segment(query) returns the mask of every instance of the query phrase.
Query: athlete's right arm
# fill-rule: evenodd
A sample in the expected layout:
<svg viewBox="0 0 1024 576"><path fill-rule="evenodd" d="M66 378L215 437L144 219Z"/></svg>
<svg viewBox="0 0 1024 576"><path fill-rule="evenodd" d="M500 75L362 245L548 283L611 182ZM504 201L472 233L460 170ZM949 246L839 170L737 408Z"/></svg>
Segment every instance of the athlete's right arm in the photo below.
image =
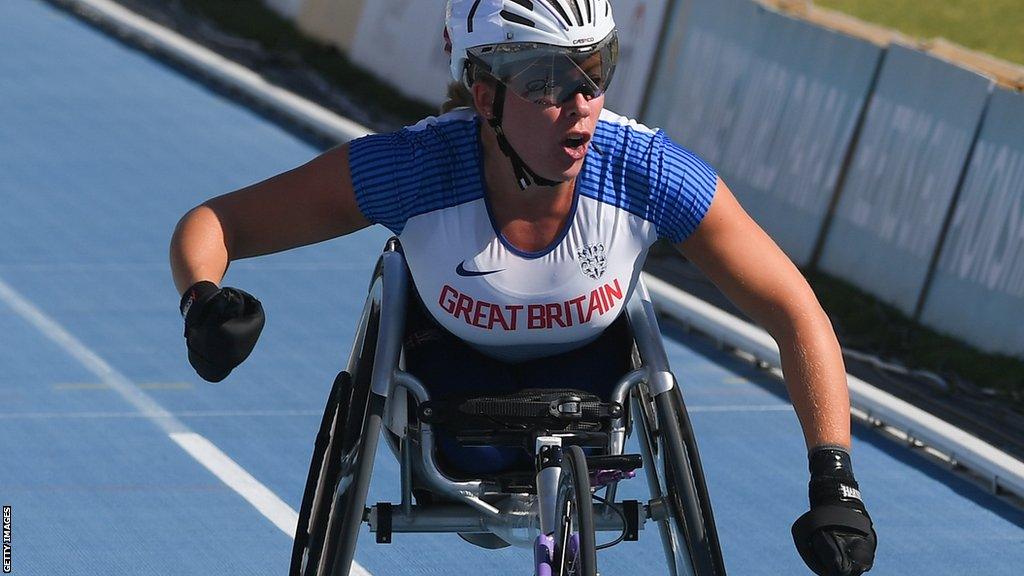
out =
<svg viewBox="0 0 1024 576"><path fill-rule="evenodd" d="M263 181L207 201L189 211L180 220L171 239L170 257L173 279L180 294L198 282L204 280L219 284L231 261L276 252L319 242L354 232L371 224L358 208L349 171L348 148L347 144L331 149L303 165Z"/></svg>

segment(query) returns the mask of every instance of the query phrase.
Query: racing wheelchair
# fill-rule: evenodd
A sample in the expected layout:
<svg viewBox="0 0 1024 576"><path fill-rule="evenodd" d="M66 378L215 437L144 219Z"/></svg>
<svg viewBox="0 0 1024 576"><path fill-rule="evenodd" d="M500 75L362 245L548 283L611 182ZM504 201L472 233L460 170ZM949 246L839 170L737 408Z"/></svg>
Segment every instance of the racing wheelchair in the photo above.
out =
<svg viewBox="0 0 1024 576"><path fill-rule="evenodd" d="M634 291L620 320L628 325L632 369L620 378L610 398L599 398L574 390L529 390L508 396L435 402L415 375L405 372L402 345L410 290L407 266L397 238L390 239L377 263L346 369L335 379L319 430L300 511L291 560L290 576L348 576L361 526L366 522L379 543L390 543L394 533L443 532L486 536L533 549L535 576L596 576L596 549L637 538L647 521L657 524L667 561L667 573L673 576L725 576L725 569L700 460L682 395L669 368L649 295L641 280ZM535 455L534 468L474 478L464 477L439 460L437 446L439 429L455 430L456 439L469 445L521 445ZM379 438L383 438L401 465L401 502L365 505ZM616 499L616 488L640 467L645 470L650 497L646 502ZM637 432L641 455L624 454L627 436ZM619 532L618 539L599 547L596 543L595 531Z"/></svg>

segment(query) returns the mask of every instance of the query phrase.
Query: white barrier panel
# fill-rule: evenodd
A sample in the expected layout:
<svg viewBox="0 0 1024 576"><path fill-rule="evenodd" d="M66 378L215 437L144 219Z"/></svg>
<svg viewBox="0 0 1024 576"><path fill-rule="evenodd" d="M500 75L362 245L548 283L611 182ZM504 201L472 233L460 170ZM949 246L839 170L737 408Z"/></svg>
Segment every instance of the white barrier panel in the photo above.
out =
<svg viewBox="0 0 1024 576"><path fill-rule="evenodd" d="M696 1L685 26L675 29L663 58L678 65L661 67L646 118L715 165L745 207L798 265L808 264L836 187L840 170L882 52L879 47L762 8L746 0Z"/></svg>
<svg viewBox="0 0 1024 576"><path fill-rule="evenodd" d="M349 54L352 60L391 85L406 96L435 104L443 103L450 77L448 58L443 49L443 39L445 0L370 0L365 4Z"/></svg>
<svg viewBox="0 0 1024 576"><path fill-rule="evenodd" d="M615 0L613 3L614 15L620 39L620 52L619 61L612 84L606 96L605 106L619 114L632 118L638 118L647 84L656 56L661 29L667 6L667 0ZM691 0L677 0L683 5Z"/></svg>
<svg viewBox="0 0 1024 576"><path fill-rule="evenodd" d="M950 203L966 162L969 150L993 85L991 80L926 54L894 44L888 51L826 241L820 264L821 269L849 281L910 315L914 313Z"/></svg>
<svg viewBox="0 0 1024 576"><path fill-rule="evenodd" d="M744 88L756 54L759 6L748 0L694 0L688 7L677 5L670 15L669 30L655 66L655 77L644 116L645 123L663 128L674 138L717 167L721 164L728 136L733 133L738 110L737 98Z"/></svg>
<svg viewBox="0 0 1024 576"><path fill-rule="evenodd" d="M961 338L985 350L1024 357L1024 95L998 89L992 99L981 134L974 150L967 175L946 238L933 282L922 315L922 323Z"/></svg>
<svg viewBox="0 0 1024 576"><path fill-rule="evenodd" d="M374 0L302 0L296 19L299 29L305 34L336 47L346 52L350 50L361 15L367 3L372 3Z"/></svg>

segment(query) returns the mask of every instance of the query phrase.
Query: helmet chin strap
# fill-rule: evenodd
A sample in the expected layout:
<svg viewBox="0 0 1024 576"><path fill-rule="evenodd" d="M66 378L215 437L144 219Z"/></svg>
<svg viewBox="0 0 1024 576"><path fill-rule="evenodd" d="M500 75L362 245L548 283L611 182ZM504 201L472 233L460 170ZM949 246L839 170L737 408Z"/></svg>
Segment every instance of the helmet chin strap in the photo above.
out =
<svg viewBox="0 0 1024 576"><path fill-rule="evenodd" d="M510 159L517 183L522 191L532 184L551 187L560 184L560 182L545 179L529 168L513 148L504 134L502 126L503 107L506 94L506 87L502 82L497 83L492 115L488 122L496 134L500 150Z"/></svg>

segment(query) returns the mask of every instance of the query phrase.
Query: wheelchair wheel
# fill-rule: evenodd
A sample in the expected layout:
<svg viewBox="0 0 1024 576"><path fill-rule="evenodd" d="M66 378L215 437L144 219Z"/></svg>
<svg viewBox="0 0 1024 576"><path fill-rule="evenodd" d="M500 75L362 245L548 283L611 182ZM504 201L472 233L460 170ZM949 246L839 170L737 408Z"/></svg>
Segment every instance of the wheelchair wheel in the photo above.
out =
<svg viewBox="0 0 1024 576"><path fill-rule="evenodd" d="M337 479L340 448L341 444L340 437L336 440L334 436L340 415L344 417L350 404L352 389L351 376L346 372L341 372L335 379L316 439L305 490L299 512L289 574L295 576L315 573L315 566L310 566L310 558L314 558L314 564L318 563L326 530L330 503L328 487L333 486Z"/></svg>
<svg viewBox="0 0 1024 576"><path fill-rule="evenodd" d="M642 386L634 398L637 403L641 448L655 465L647 474L652 498L661 500L667 508L667 514L658 524L671 574L679 576L725 576L725 570L704 477L686 410L678 386L654 399Z"/></svg>
<svg viewBox="0 0 1024 576"><path fill-rule="evenodd" d="M551 574L565 576L597 576L596 541L589 476L584 451L578 446L569 446L563 453L555 510L558 523L555 530L555 556Z"/></svg>
<svg viewBox="0 0 1024 576"><path fill-rule="evenodd" d="M380 316L375 310L368 319L363 342L351 377L343 371L331 394L336 397L327 445L322 451L315 448L292 555L290 576L348 576L353 559L360 526L362 522L372 467L380 435L385 399L371 392L371 378ZM322 452L322 460L318 461L318 452Z"/></svg>

